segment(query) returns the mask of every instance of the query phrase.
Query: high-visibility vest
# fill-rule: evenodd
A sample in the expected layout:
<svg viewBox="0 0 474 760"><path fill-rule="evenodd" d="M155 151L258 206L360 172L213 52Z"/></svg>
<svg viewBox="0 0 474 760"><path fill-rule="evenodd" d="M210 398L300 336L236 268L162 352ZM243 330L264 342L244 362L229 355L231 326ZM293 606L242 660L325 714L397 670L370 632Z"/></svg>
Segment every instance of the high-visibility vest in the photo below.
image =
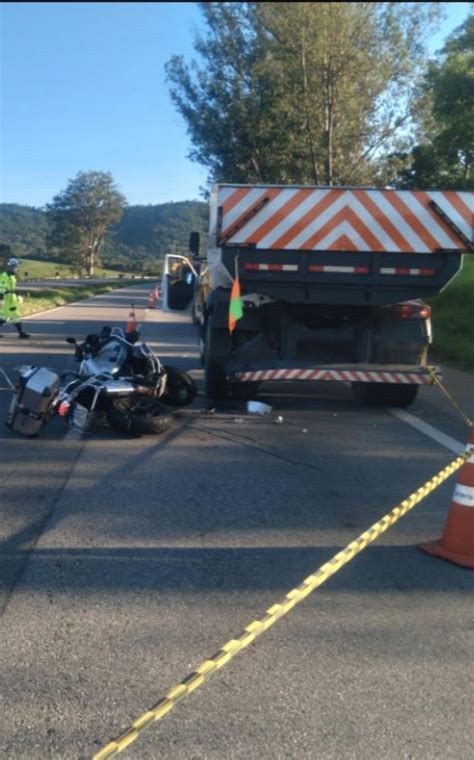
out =
<svg viewBox="0 0 474 760"><path fill-rule="evenodd" d="M0 317L3 319L8 319L14 321L21 316L19 299L15 291L16 291L17 280L16 276L5 271L0 276L0 296L3 300L3 306L0 310Z"/></svg>

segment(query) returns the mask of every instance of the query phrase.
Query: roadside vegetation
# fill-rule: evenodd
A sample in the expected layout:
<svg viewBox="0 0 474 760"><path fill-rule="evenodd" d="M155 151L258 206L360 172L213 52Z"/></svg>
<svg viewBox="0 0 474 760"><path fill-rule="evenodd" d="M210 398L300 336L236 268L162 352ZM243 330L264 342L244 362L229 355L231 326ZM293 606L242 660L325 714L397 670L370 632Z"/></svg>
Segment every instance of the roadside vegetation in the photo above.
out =
<svg viewBox="0 0 474 760"><path fill-rule="evenodd" d="M465 256L463 270L458 276L443 292L429 300L432 310L433 332L434 336L433 349L433 355L436 359L450 366L474 372L474 254Z"/></svg>
<svg viewBox="0 0 474 760"><path fill-rule="evenodd" d="M19 287L24 299L21 312L26 316L92 297L99 294L109 292L141 281L140 277L127 273L118 272L115 270L98 267L95 274L95 280L113 278L117 278L115 282L111 282L84 284L76 284L75 277L72 273L70 265L48 262L44 262L22 259L19 274ZM71 285L45 287L28 291L28 282L36 280L53 280L57 279L71 279Z"/></svg>
<svg viewBox="0 0 474 760"><path fill-rule="evenodd" d="M44 261L39 261L28 259L21 259L19 270L19 281L31 280L52 279L56 278L60 279L78 277L71 266L66 263L59 263ZM116 270L107 268L97 267L94 278L109 277L113 277L132 278L132 274L120 272Z"/></svg>
<svg viewBox="0 0 474 760"><path fill-rule="evenodd" d="M32 291L27 293L23 292L24 301L22 307L22 312L24 316L28 316L40 312L65 305L69 303L80 301L100 294L109 292L136 282L124 280L116 283L108 283L86 286L62 287L38 290Z"/></svg>

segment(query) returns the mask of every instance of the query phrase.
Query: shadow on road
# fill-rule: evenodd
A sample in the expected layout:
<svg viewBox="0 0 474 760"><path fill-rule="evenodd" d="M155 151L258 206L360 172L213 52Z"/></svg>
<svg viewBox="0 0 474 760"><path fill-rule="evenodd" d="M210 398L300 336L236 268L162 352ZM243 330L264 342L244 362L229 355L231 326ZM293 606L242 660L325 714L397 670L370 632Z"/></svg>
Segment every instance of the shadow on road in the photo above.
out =
<svg viewBox="0 0 474 760"><path fill-rule="evenodd" d="M174 547L98 549L36 549L32 561L34 569L23 589L41 591L54 587L57 593L66 593L72 590L93 594L98 592L135 594L144 591L198 593L254 590L273 591L284 594L296 585L340 550L339 546L302 547L298 546L248 548L242 545L225 548L178 548ZM373 546L351 562L350 570L344 569L328 581L332 592L347 592L370 593L387 591L408 593L427 592L465 593L472 597L472 580L467 570L445 563L442 574L437 573L433 576L419 573L419 553L413 545ZM3 549L10 559L17 562L25 559L29 553L16 550L7 541Z"/></svg>

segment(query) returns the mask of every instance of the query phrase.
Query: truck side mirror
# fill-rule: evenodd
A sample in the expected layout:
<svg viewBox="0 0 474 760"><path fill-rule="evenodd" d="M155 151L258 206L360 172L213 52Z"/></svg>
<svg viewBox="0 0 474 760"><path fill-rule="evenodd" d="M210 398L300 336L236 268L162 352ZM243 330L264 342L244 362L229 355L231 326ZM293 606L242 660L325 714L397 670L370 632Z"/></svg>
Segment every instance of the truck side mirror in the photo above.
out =
<svg viewBox="0 0 474 760"><path fill-rule="evenodd" d="M199 257L200 245L200 233L196 231L192 231L190 234L189 243L189 249L193 256L195 258Z"/></svg>

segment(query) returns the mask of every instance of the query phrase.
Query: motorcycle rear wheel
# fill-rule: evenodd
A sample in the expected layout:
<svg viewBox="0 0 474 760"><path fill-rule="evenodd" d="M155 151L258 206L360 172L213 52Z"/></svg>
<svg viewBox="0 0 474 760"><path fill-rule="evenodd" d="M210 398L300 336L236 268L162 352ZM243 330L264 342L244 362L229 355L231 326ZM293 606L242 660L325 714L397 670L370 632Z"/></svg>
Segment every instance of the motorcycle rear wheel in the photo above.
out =
<svg viewBox="0 0 474 760"><path fill-rule="evenodd" d="M164 433L172 427L172 420L161 403L155 399L135 394L130 396L111 399L106 412L107 419L112 428L117 431L141 435L154 435Z"/></svg>
<svg viewBox="0 0 474 760"><path fill-rule="evenodd" d="M197 393L197 388L195 383L188 373L184 372L173 366L169 365L163 365L167 376L166 389L160 398L160 401L172 407L182 407L191 404Z"/></svg>

